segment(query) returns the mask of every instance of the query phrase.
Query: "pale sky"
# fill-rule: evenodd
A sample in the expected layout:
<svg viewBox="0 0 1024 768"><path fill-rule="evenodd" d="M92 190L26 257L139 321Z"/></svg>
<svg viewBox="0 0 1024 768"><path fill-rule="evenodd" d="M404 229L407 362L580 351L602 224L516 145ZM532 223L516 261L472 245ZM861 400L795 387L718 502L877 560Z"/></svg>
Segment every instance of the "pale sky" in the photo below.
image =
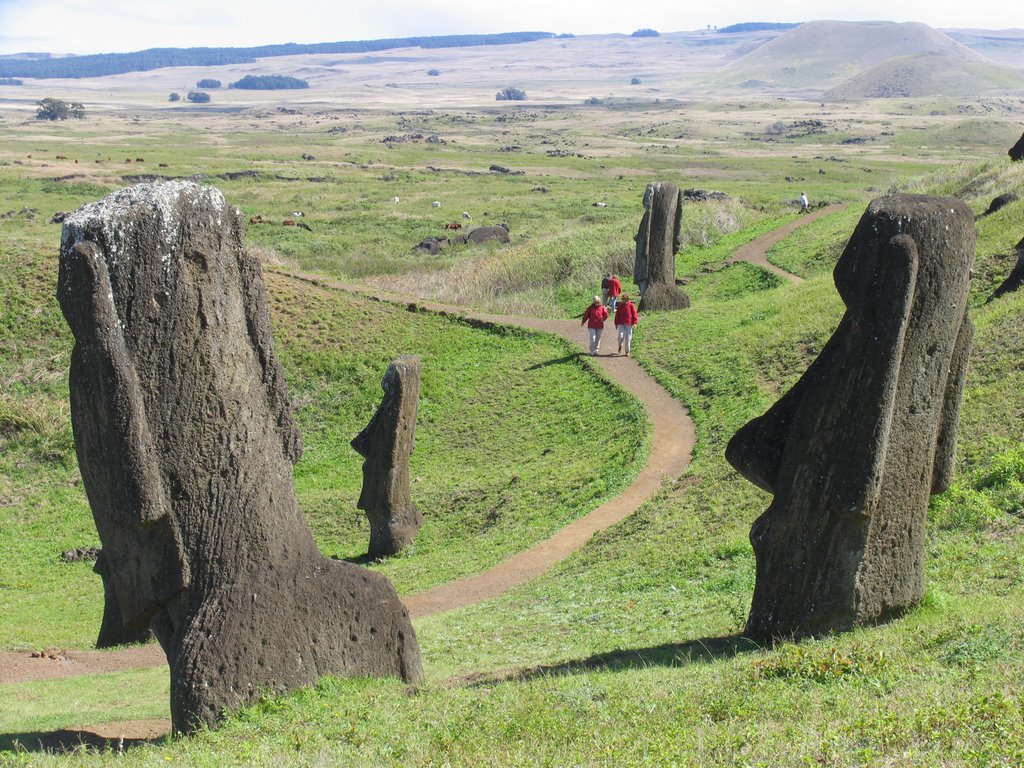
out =
<svg viewBox="0 0 1024 768"><path fill-rule="evenodd" d="M822 19L845 20L919 21L935 28L1024 29L1024 5L1016 0L804 0L774 3L757 0L723 0L719 2L688 2L684 0L648 0L636 3L620 0L517 0L502 4L479 0L175 0L0 0L0 54L17 52L92 53L134 51L154 47L244 46L287 43L311 43L395 37L525 31L583 34L628 33L647 26L662 32L685 31L749 21L796 22Z"/></svg>

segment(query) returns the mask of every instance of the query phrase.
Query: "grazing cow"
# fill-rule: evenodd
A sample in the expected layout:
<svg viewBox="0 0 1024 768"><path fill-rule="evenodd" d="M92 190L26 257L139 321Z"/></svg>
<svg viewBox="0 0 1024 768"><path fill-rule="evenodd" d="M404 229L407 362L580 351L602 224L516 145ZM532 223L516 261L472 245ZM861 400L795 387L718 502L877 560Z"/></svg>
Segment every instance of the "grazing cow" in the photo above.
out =
<svg viewBox="0 0 1024 768"><path fill-rule="evenodd" d="M293 211L291 215L295 218L300 218L304 216L304 212L300 211Z"/></svg>
<svg viewBox="0 0 1024 768"><path fill-rule="evenodd" d="M144 158L135 158L135 162L138 163L145 163Z"/></svg>
<svg viewBox="0 0 1024 768"><path fill-rule="evenodd" d="M437 208L441 206L441 205L440 201L434 201L431 203L432 207Z"/></svg>
<svg viewBox="0 0 1024 768"><path fill-rule="evenodd" d="M67 157L63 155L56 155L56 159L59 160L67 160Z"/></svg>
<svg viewBox="0 0 1024 768"><path fill-rule="evenodd" d="M393 197L393 198L392 202L396 204L400 202L400 197L398 196Z"/></svg>
<svg viewBox="0 0 1024 768"><path fill-rule="evenodd" d="M249 218L249 224L262 224L267 222L261 215L255 215Z"/></svg>
<svg viewBox="0 0 1024 768"><path fill-rule="evenodd" d="M125 161L126 164L130 164L132 163L132 159L130 158L126 158Z"/></svg>
<svg viewBox="0 0 1024 768"><path fill-rule="evenodd" d="M296 226L296 222L292 219L285 219L282 223L283 226Z"/></svg>
<svg viewBox="0 0 1024 768"><path fill-rule="evenodd" d="M310 225L304 222L299 221L301 222L298 222L296 226L297 226L306 230L312 232L312 229Z"/></svg>
<svg viewBox="0 0 1024 768"><path fill-rule="evenodd" d="M444 229L449 230L458 230L462 228L462 224L458 222L449 222L444 225Z"/></svg>
<svg viewBox="0 0 1024 768"><path fill-rule="evenodd" d="M464 211L461 213L463 219L467 220L471 220L472 219L471 215L468 212Z"/></svg>
<svg viewBox="0 0 1024 768"><path fill-rule="evenodd" d="M159 167L162 168L167 168L170 166L166 163L159 163Z"/></svg>

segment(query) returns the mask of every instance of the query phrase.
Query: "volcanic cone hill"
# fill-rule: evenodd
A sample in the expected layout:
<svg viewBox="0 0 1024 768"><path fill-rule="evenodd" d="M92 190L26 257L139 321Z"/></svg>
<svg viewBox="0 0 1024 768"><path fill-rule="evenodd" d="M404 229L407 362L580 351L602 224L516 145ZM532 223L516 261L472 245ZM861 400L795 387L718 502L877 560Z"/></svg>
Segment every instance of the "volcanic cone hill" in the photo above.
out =
<svg viewBox="0 0 1024 768"><path fill-rule="evenodd" d="M946 68L995 68L984 57L922 23L810 21L766 43L725 68L717 78L721 84L802 91L826 90L862 73L892 60L921 55L934 57L928 65L941 64L944 78Z"/></svg>

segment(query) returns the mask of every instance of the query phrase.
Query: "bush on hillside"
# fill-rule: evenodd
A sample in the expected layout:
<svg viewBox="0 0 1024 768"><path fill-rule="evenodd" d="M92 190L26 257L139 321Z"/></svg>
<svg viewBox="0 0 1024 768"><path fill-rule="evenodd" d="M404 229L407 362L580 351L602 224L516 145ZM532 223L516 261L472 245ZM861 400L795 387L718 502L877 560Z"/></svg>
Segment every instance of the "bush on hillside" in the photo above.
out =
<svg viewBox="0 0 1024 768"><path fill-rule="evenodd" d="M37 102L37 108L36 119L43 120L65 120L70 118L83 119L85 115L84 107L81 103L73 102L68 103L58 99L52 98L45 98Z"/></svg>
<svg viewBox="0 0 1024 768"><path fill-rule="evenodd" d="M526 93L523 89L509 86L504 88L496 94L495 99L498 100L514 100L519 101L528 99Z"/></svg>
<svg viewBox="0 0 1024 768"><path fill-rule="evenodd" d="M248 75L229 85L230 88L250 90L309 89L309 82L293 77L279 75L261 76Z"/></svg>
<svg viewBox="0 0 1024 768"><path fill-rule="evenodd" d="M630 84L633 85L638 85L642 83L641 77L635 76L631 78Z"/></svg>
<svg viewBox="0 0 1024 768"><path fill-rule="evenodd" d="M0 77L0 86L19 86L23 85L23 81L21 79L4 77Z"/></svg>
<svg viewBox="0 0 1024 768"><path fill-rule="evenodd" d="M189 91L185 99L191 103L207 103L211 101L210 95L201 91Z"/></svg>
<svg viewBox="0 0 1024 768"><path fill-rule="evenodd" d="M651 28L642 28L634 31L631 36L636 38L643 37L656 37L661 36L659 32Z"/></svg>
<svg viewBox="0 0 1024 768"><path fill-rule="evenodd" d="M220 88L222 84L220 80L209 78L199 79L196 85L198 89L216 89Z"/></svg>
<svg viewBox="0 0 1024 768"><path fill-rule="evenodd" d="M169 102L177 102L181 100L181 95L176 92L171 92L169 95Z"/></svg>
<svg viewBox="0 0 1024 768"><path fill-rule="evenodd" d="M433 68L426 71L428 76L436 77L440 75L441 74L440 70L436 69L437 68Z"/></svg>

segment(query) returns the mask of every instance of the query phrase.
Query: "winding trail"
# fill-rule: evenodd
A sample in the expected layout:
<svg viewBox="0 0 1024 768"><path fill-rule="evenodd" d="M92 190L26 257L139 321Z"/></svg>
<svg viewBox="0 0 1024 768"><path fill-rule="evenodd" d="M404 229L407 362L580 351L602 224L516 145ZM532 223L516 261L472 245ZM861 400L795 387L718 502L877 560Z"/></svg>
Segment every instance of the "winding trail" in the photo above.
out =
<svg viewBox="0 0 1024 768"><path fill-rule="evenodd" d="M679 477L689 464L695 443L695 428L685 408L647 374L632 357L602 354L591 359L613 380L637 397L646 407L652 426L652 443L648 461L629 487L596 509L533 546L480 573L401 598L414 619L475 604L523 584L546 571L583 546L595 534L631 515L667 481ZM23 682L165 666L167 661L158 643L109 651L68 650L33 658L28 651L0 651L0 685ZM482 314L458 308L374 292L364 295L401 304L413 302L424 309L502 325L516 326L556 334L586 348L586 332L576 320L551 320ZM834 205L816 210L754 240L739 249L726 263L748 261L798 284L802 279L767 262L764 254L774 244L798 228L843 207ZM352 288L327 278L276 272L282 277L351 292ZM602 340L607 350L616 344L613 328Z"/></svg>
<svg viewBox="0 0 1024 768"><path fill-rule="evenodd" d="M785 279L794 284L798 284L804 281L802 277L787 271L769 262L767 258L767 253L770 248L796 230L818 219L846 208L846 204L832 204L819 208L757 238L739 248L725 263L732 264L742 261L749 262Z"/></svg>

